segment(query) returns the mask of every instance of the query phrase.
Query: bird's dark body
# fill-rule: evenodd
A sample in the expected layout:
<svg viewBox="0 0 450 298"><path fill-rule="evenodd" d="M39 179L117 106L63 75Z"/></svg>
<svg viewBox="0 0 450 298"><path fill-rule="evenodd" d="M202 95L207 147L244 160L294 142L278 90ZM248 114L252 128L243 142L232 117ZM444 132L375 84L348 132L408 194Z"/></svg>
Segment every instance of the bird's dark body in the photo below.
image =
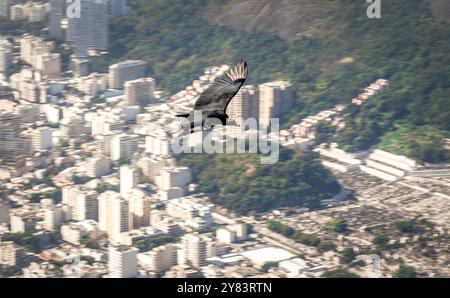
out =
<svg viewBox="0 0 450 298"><path fill-rule="evenodd" d="M247 63L243 61L240 61L222 77L200 95L195 104L193 111L187 114L181 114L176 116L187 118L191 121L191 130L201 123L194 123L193 114L194 116L194 111L202 111L202 122L201 124L202 128L207 118L212 118L219 119L222 125L226 125L229 117L226 113L226 108L230 102L238 92L246 80L248 73Z"/></svg>

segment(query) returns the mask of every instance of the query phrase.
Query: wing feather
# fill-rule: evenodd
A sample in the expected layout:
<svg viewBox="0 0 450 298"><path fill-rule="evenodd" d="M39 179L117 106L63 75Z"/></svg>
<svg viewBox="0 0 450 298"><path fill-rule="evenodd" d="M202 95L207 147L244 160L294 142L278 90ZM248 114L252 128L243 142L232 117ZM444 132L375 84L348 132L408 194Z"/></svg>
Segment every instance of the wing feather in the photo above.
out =
<svg viewBox="0 0 450 298"><path fill-rule="evenodd" d="M243 85L248 75L248 67L246 61L241 60L234 67L229 69L226 73L211 86L201 94L195 104L194 109L208 111L217 110L221 110L225 111L229 103Z"/></svg>

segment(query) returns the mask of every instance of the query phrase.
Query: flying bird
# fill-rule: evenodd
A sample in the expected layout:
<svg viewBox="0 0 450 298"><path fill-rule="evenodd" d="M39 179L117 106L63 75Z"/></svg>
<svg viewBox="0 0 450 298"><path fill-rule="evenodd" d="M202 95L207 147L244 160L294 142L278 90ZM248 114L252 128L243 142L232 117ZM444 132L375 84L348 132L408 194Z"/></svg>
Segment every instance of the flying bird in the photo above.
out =
<svg viewBox="0 0 450 298"><path fill-rule="evenodd" d="M248 67L246 61L240 60L234 67L229 69L221 78L217 80L208 88L202 93L195 103L194 108L190 113L176 115L177 117L181 117L189 119L191 132L192 133L194 128L198 125L203 128L206 121L212 118L219 119L221 123L225 126L229 117L226 113L227 107L231 101L243 85L248 75ZM197 120L198 124L194 122L194 111L202 111L202 116L201 123ZM212 125L206 130L212 130L214 125ZM231 120L227 123L230 124Z"/></svg>

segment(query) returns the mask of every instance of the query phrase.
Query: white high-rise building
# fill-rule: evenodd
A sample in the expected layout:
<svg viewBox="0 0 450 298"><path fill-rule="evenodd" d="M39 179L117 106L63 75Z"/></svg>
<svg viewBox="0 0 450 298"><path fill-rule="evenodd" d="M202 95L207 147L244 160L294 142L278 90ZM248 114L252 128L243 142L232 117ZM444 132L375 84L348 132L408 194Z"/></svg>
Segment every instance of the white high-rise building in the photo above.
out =
<svg viewBox="0 0 450 298"><path fill-rule="evenodd" d="M61 205L52 205L47 207L44 211L44 226L46 230L53 231L63 222L63 210Z"/></svg>
<svg viewBox="0 0 450 298"><path fill-rule="evenodd" d="M151 271L158 273L162 273L169 270L169 269L177 264L177 251L172 244L168 244L161 246L157 247L148 252L138 254L138 262L145 268Z"/></svg>
<svg viewBox="0 0 450 298"><path fill-rule="evenodd" d="M206 249L206 241L199 235L188 234L182 237L183 248L185 255L185 259L190 263L192 267L197 268L201 267L206 265L207 250Z"/></svg>
<svg viewBox="0 0 450 298"><path fill-rule="evenodd" d="M140 169L136 167L127 165L120 167L120 192L122 196L122 197L126 198L129 193L135 188L140 181L141 176Z"/></svg>
<svg viewBox="0 0 450 298"><path fill-rule="evenodd" d="M32 137L32 142L33 150L37 151L48 150L52 148L53 147L53 143L52 139L53 135L51 129L47 127L42 127L37 129L36 128L33 132Z"/></svg>
<svg viewBox="0 0 450 298"><path fill-rule="evenodd" d="M129 204L130 216L132 220L132 224L135 229L142 227L150 226L150 198L141 191L134 190L136 191L131 192L127 197Z"/></svg>
<svg viewBox="0 0 450 298"><path fill-rule="evenodd" d="M171 140L171 139L167 134L167 133L161 130L158 130L151 133L153 134L146 136L145 141L145 149L146 153L163 156L168 156L172 155Z"/></svg>
<svg viewBox="0 0 450 298"><path fill-rule="evenodd" d="M58 53L43 53L45 54L37 55L36 58L36 66L35 64L36 69L40 72L42 76L50 78L54 78L58 77L61 71L61 61L60 54Z"/></svg>
<svg viewBox="0 0 450 298"><path fill-rule="evenodd" d="M97 178L99 178L110 173L111 169L111 162L109 158L104 157L100 156L101 157L93 157L87 160L86 163L86 175L90 177Z"/></svg>
<svg viewBox="0 0 450 298"><path fill-rule="evenodd" d="M146 66L145 62L141 60L129 60L121 62L109 66L109 88L114 89L123 89L126 81L135 80L144 77Z"/></svg>
<svg viewBox="0 0 450 298"><path fill-rule="evenodd" d="M294 95L292 86L289 82L283 81L277 81L259 85L259 118L260 126L264 128L268 127L270 124L270 119L280 117L283 113L288 111L292 106Z"/></svg>
<svg viewBox="0 0 450 298"><path fill-rule="evenodd" d="M25 249L19 245L18 245L11 241L6 241L4 242L0 242L0 262L9 266L20 266L23 262L25 255Z"/></svg>
<svg viewBox="0 0 450 298"><path fill-rule="evenodd" d="M99 205L98 204L99 210L98 214L99 216L99 228L107 233L110 239L117 241L121 241L121 233L125 232L130 230L131 225L131 221L129 215L129 203L125 199L121 198L120 194L116 192L111 191L107 191L99 195L98 199Z"/></svg>
<svg viewBox="0 0 450 298"><path fill-rule="evenodd" d="M138 148L138 143L139 137L136 135L125 134L121 134L112 138L111 143L111 158L113 161L117 161L121 160L126 161L130 160L133 155L137 152Z"/></svg>
<svg viewBox="0 0 450 298"><path fill-rule="evenodd" d="M259 92L253 85L247 85L243 86L230 103L227 108L227 113L231 119L235 120L239 125L242 125L246 119L250 118L259 119Z"/></svg>
<svg viewBox="0 0 450 298"><path fill-rule="evenodd" d="M108 48L108 0L80 0L80 18L74 17L68 18L68 25L66 35L66 41L70 42L74 51L75 57L85 57L89 56L89 51L106 51Z"/></svg>
<svg viewBox="0 0 450 298"><path fill-rule="evenodd" d="M9 214L10 208L7 202L2 200L0 200L0 224L9 223L10 221Z"/></svg>
<svg viewBox="0 0 450 298"><path fill-rule="evenodd" d="M67 186L62 189L62 204L68 207L67 214L67 219L78 221L89 220L87 219L98 220L98 205L97 194L92 191L83 190L76 186Z"/></svg>
<svg viewBox="0 0 450 298"><path fill-rule="evenodd" d="M10 42L4 39L0 39L0 73L4 73L11 67L13 60L13 49L11 44Z"/></svg>
<svg viewBox="0 0 450 298"><path fill-rule="evenodd" d="M172 188L177 187L184 189L186 189L187 185L191 182L191 170L187 167L166 167L162 169L161 176L157 180L157 184L161 190L168 190Z"/></svg>
<svg viewBox="0 0 450 298"><path fill-rule="evenodd" d="M155 84L154 79L150 78L141 78L134 80L125 82L124 87L125 100L125 104L129 106L136 106L134 105L144 106L150 102L154 101L154 96Z"/></svg>
<svg viewBox="0 0 450 298"><path fill-rule="evenodd" d="M119 246L111 245L108 250L108 267L109 277L114 278L132 278L137 276L137 259L138 249L133 247L123 246Z"/></svg>
<svg viewBox="0 0 450 298"><path fill-rule="evenodd" d="M18 112L20 116L21 122L27 124L31 124L36 122L40 120L40 108L38 104L25 103L20 105L16 107Z"/></svg>
<svg viewBox="0 0 450 298"><path fill-rule="evenodd" d="M168 167L175 166L176 163L174 159L161 156L143 156L138 160L137 164L141 169L144 177L152 182L156 182L156 177L160 175L163 168Z"/></svg>

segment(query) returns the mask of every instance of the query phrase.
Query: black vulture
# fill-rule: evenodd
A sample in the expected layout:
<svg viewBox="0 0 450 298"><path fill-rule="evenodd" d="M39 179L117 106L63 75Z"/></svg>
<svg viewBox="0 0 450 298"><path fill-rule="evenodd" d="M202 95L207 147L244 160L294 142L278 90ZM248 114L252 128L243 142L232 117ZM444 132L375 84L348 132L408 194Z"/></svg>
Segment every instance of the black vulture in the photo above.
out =
<svg viewBox="0 0 450 298"><path fill-rule="evenodd" d="M194 127L200 124L202 128L208 118L212 118L219 119L223 126L227 125L227 120L229 117L226 113L226 109L230 102L244 84L248 74L248 67L246 61L240 60L235 66L231 68L220 78L216 81L200 95L196 102L193 110L189 113L176 115L178 117L183 117L189 119L191 132L193 132ZM201 111L202 115L201 123L194 123L194 111ZM213 128L212 124L209 130Z"/></svg>

